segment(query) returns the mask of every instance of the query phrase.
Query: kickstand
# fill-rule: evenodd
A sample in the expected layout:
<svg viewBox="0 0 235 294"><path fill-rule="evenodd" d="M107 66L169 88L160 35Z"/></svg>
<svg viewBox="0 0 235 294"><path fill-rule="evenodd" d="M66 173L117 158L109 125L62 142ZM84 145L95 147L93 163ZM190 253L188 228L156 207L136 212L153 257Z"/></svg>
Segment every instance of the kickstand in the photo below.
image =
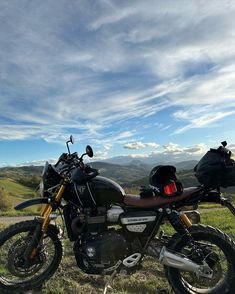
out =
<svg viewBox="0 0 235 294"><path fill-rule="evenodd" d="M111 284L113 280L117 273L117 270L115 270L111 275L105 285L104 292L103 290L103 294L107 294L108 290L108 289L112 289L112 288Z"/></svg>

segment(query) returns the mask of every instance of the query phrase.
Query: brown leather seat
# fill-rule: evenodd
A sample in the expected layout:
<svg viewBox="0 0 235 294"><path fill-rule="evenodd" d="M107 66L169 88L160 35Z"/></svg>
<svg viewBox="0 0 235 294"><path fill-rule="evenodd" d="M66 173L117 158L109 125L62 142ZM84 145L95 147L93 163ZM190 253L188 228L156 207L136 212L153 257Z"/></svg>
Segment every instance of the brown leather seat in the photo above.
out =
<svg viewBox="0 0 235 294"><path fill-rule="evenodd" d="M183 192L183 193L178 196L170 198L165 198L161 196L146 198L142 198L141 199L139 195L126 195L124 198L124 204L128 206L133 206L141 208L145 208L160 207L170 203L174 203L187 198L194 196L199 193L203 191L201 187L191 187L189 188L185 188Z"/></svg>

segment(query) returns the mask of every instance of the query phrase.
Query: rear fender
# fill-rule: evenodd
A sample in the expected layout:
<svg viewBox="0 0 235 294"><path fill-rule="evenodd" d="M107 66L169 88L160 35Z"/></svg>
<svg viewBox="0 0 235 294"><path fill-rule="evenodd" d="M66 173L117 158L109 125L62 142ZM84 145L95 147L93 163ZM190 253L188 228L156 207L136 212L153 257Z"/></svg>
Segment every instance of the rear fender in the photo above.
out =
<svg viewBox="0 0 235 294"><path fill-rule="evenodd" d="M200 197L200 202L214 203L218 203L221 204L221 195L220 193L215 191L212 191L208 193L203 195L204 196Z"/></svg>

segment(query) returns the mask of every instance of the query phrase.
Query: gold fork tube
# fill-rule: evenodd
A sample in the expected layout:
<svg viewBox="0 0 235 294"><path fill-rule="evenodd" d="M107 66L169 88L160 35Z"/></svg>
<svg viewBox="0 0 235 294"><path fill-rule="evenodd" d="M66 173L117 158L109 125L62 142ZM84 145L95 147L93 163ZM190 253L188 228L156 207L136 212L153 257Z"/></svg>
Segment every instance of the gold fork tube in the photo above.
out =
<svg viewBox="0 0 235 294"><path fill-rule="evenodd" d="M64 185L66 184L62 184L56 196L55 201L58 202L60 201L62 197L66 186Z"/></svg>
<svg viewBox="0 0 235 294"><path fill-rule="evenodd" d="M43 210L42 215L42 216L44 219L42 225L42 232L45 233L47 229L50 222L50 215L53 209L51 205L52 204L47 204ZM65 185L63 184L62 184L55 198L55 202L59 203L63 195L65 189Z"/></svg>

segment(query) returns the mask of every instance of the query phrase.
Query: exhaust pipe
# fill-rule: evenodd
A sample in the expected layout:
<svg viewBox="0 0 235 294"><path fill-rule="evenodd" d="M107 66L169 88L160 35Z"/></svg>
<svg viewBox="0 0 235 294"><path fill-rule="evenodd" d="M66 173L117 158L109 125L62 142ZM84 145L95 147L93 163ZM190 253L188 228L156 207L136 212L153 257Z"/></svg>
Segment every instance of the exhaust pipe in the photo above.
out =
<svg viewBox="0 0 235 294"><path fill-rule="evenodd" d="M183 257L177 254L172 253L166 249L165 245L161 248L157 248L152 246L149 246L148 250L147 250L149 255L156 258L156 256L161 264L171 267L176 268L183 271L193 272L199 276L202 276L208 278L212 278L213 276L213 270L204 262L201 266L196 263L185 257Z"/></svg>

